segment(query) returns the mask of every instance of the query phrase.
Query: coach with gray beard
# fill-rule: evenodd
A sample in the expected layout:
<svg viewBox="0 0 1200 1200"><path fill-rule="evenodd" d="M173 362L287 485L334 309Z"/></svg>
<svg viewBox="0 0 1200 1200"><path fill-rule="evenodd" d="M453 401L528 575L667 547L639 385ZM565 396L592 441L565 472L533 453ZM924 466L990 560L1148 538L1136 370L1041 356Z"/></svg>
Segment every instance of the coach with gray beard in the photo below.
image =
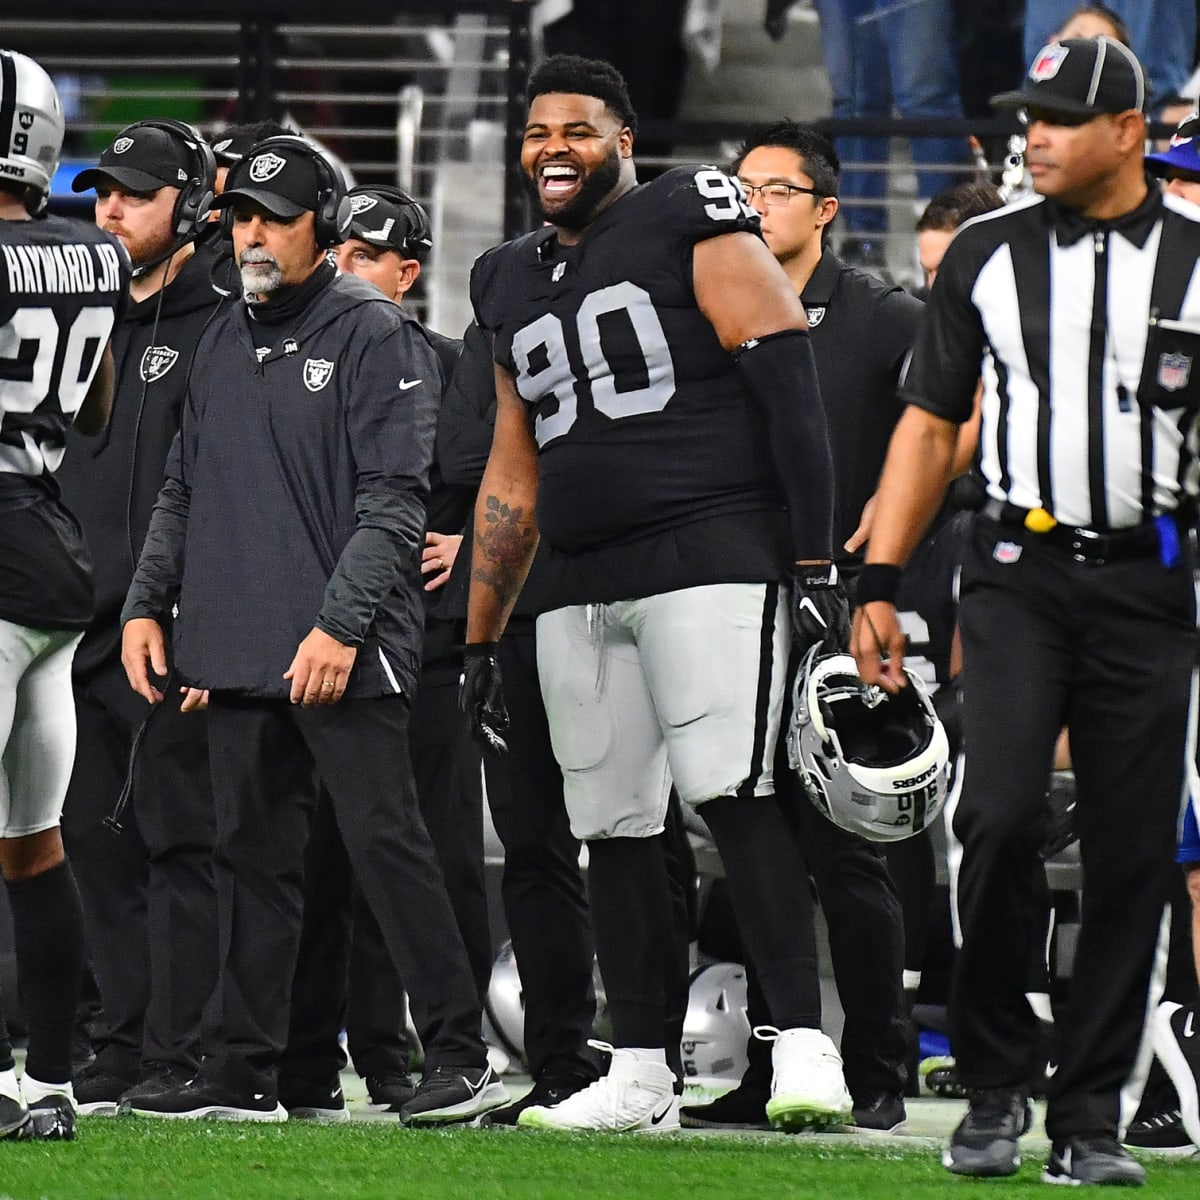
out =
<svg viewBox="0 0 1200 1200"><path fill-rule="evenodd" d="M407 1125L468 1119L507 1099L488 1069L476 989L416 797L407 739L409 704L419 668L424 609L419 566L440 378L437 358L419 325L369 283L336 274L323 252L345 238L351 211L341 178L316 148L296 136L261 141L234 169L218 205L225 208L246 297L215 322L202 340L164 484L123 614L123 659L132 687L153 703L158 699L146 668L162 663L162 617L178 602L174 639L177 670L191 689L184 706L208 704L211 769L217 821L215 871L221 915L219 976L205 1061L194 1081L131 1110L155 1116L285 1120L278 1098L277 1063L287 1037L289 994L301 928L303 856L319 786L328 792L352 868L408 991L427 1059L424 1080L399 1116Z"/></svg>

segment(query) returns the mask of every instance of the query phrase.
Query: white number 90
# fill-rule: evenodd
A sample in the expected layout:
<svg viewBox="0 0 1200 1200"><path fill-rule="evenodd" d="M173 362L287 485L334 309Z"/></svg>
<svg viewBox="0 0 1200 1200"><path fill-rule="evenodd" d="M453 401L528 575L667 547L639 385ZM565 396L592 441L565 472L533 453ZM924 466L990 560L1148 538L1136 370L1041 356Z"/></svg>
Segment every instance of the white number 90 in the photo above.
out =
<svg viewBox="0 0 1200 1200"><path fill-rule="evenodd" d="M698 192L706 199L719 202L705 205L705 213L714 220L734 220L744 217L753 217L757 214L747 203L737 180L714 168L708 168L696 172L694 179Z"/></svg>

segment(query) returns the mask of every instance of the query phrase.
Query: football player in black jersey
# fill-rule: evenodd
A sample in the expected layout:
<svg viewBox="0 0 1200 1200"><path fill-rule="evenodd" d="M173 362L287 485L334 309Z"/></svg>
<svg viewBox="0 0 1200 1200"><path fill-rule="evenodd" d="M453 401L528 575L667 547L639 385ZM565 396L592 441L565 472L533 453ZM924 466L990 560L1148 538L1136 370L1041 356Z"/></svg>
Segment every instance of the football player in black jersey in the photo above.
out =
<svg viewBox="0 0 1200 1200"><path fill-rule="evenodd" d="M676 168L639 188L631 155L636 122L621 75L604 62L556 55L532 75L521 163L546 227L483 255L472 273L472 297L479 325L493 337L498 402L493 447L478 499L462 700L483 739L499 751L506 719L495 649L540 537L549 545L549 610L537 619L539 673L573 832L588 842L593 919L616 1045L608 1075L553 1108L533 1106L519 1115L520 1126L655 1132L678 1126L677 1079L667 1063L664 1021L669 901L662 835L670 785L701 811L715 838L776 1028L768 1119L785 1126L840 1120L851 1109L837 1050L822 1031L812 927L794 919L806 904L804 873L774 794L772 770L790 645L789 604L798 644L845 643L846 603L832 560L832 473L827 432L800 300L758 234L758 219L736 182L715 168Z"/></svg>
<svg viewBox="0 0 1200 1200"><path fill-rule="evenodd" d="M0 1018L0 1136L66 1139L74 1137L71 1056L73 1026L83 967L83 930L79 894L63 850L59 821L76 748L71 682L71 658L92 613L91 569L79 525L62 500L53 474L62 460L68 426L95 435L107 424L114 375L109 337L127 295L129 259L113 237L87 224L42 216L65 130L55 85L37 62L7 49L0 54L0 562L0 860L13 917L15 946L30 1037L23 1079L17 1083L11 1046Z"/></svg>

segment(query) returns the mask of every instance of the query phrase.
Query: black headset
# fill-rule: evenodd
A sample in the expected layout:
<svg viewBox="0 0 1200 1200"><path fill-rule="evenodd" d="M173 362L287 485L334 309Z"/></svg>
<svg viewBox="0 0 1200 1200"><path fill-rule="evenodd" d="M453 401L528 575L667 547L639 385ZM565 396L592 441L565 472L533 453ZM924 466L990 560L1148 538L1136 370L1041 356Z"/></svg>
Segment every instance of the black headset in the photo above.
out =
<svg viewBox="0 0 1200 1200"><path fill-rule="evenodd" d="M208 220L213 203L216 174L216 161L211 147L194 126L181 121L165 118L140 120L120 131L122 136L138 128L157 128L180 140L193 155L187 182L182 184L172 212L172 231L176 238L190 240L200 232Z"/></svg>
<svg viewBox="0 0 1200 1200"><path fill-rule="evenodd" d="M402 189L397 186L385 184L367 184L354 188L350 194L351 200L358 195L375 195L394 204L406 222L407 229L402 239L403 249L408 256L423 264L432 248L431 225L428 215L422 205Z"/></svg>
<svg viewBox="0 0 1200 1200"><path fill-rule="evenodd" d="M314 217L314 233L319 249L327 249L345 240L352 220L352 209L344 179L320 148L301 136L293 134L279 134L267 138L255 144L231 170L226 190L235 190L239 183L232 178L235 172L240 173L259 154L277 148L299 151L313 160L319 179L319 191ZM222 213L222 229L227 234L232 231L232 210L227 206Z"/></svg>

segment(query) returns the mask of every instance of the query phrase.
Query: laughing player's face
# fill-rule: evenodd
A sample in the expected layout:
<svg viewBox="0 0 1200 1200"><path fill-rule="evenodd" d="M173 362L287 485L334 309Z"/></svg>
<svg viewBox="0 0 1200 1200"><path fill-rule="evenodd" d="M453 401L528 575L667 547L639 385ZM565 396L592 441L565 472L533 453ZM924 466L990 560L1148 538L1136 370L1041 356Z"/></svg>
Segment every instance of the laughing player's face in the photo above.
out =
<svg viewBox="0 0 1200 1200"><path fill-rule="evenodd" d="M549 93L536 97L531 105L524 136L521 159L530 193L543 219L563 229L579 232L602 210L621 182L622 160L632 158L632 133L608 109L601 98L577 94Z"/></svg>

